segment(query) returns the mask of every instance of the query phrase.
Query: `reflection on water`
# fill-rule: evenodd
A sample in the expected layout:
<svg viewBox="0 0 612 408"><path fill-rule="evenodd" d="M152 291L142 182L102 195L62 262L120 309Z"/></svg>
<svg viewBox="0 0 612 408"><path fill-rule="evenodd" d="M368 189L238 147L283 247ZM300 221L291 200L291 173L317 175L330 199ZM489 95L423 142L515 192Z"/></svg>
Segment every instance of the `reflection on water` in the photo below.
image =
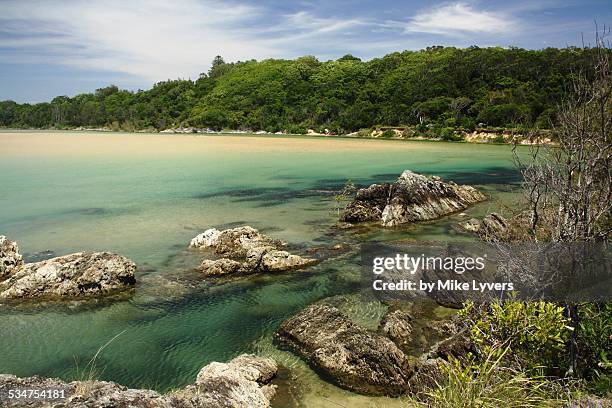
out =
<svg viewBox="0 0 612 408"><path fill-rule="evenodd" d="M289 368L284 377L299 385L300 390L283 389L279 400L289 402L297 391L305 406L323 405L325 400L368 406L368 400L323 382L297 357L274 347L272 333L285 318L312 302L332 295L357 293L359 287L358 242L365 240L415 239L420 240L468 239L451 228L456 221L498 209L500 204L515 198L509 186L519 181L512 167L510 146L302 138L216 137L41 133L0 133L0 233L15 239L31 261L80 250L111 250L132 258L139 264L137 292L129 299L82 304L0 305L0 371L24 376L36 374L78 379L79 371L105 342L122 332L97 358L97 376L133 387L148 387L164 391L193 382L199 368L212 361L225 361L244 351L275 356ZM405 169L439 175L459 182L477 184L494 199L439 221L390 230L362 228L344 232L332 228L335 221L331 194L350 178L358 185L394 180ZM194 269L201 256L185 248L191 238L208 227L226 228L249 224L300 249L346 242L350 250L307 270L272 276L257 276L213 284L203 281ZM381 308L355 304L349 311L361 322L375 327ZM376 399L380 406L393 406L398 400Z"/></svg>

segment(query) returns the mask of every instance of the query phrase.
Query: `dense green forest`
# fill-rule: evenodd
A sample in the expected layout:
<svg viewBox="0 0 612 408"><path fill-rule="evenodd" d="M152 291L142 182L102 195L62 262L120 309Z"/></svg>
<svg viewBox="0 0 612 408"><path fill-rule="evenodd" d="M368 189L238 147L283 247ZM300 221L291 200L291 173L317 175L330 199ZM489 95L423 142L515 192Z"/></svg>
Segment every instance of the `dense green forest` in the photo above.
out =
<svg viewBox="0 0 612 408"><path fill-rule="evenodd" d="M515 48L466 48L430 47L424 50L397 52L365 62L348 54L335 61L321 62L311 56L290 60L271 60L225 63L220 56L214 59L211 69L196 80L170 80L157 83L150 90L128 91L112 86L72 97L58 96L48 103L18 104L12 101L0 101L0 126L34 128L109 127L116 130L163 129L182 126L277 131L303 133L310 128L317 130L326 128L338 133L349 132L377 125L474 129L478 124L500 127L535 126L548 129L554 119L557 105L566 92L572 75L580 70L590 53L590 49L577 48L530 50Z"/></svg>

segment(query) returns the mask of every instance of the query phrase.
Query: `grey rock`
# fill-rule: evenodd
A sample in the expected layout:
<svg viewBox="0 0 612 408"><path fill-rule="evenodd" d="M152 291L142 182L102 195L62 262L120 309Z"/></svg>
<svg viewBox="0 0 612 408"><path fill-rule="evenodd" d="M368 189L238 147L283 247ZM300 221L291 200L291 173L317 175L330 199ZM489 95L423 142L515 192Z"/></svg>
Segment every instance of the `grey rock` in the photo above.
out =
<svg viewBox="0 0 612 408"><path fill-rule="evenodd" d="M135 281L134 273L136 266L132 261L122 256L106 252L81 252L54 258L44 261L22 265L11 276L0 283L0 299L25 299L29 298L50 299L81 298L94 297L113 294L133 288Z"/></svg>
<svg viewBox="0 0 612 408"><path fill-rule="evenodd" d="M472 218L464 222L460 223L459 222L459 227L465 231L467 232L474 233L479 233L482 227L482 221L479 220L475 218Z"/></svg>
<svg viewBox="0 0 612 408"><path fill-rule="evenodd" d="M214 362L202 368L197 377L195 385L206 392L201 398L205 406L218 407L269 407L269 401L275 393L275 386L269 384L279 368L273 360L244 354L226 363L220 363Z"/></svg>
<svg viewBox="0 0 612 408"><path fill-rule="evenodd" d="M501 236L506 233L507 229L509 228L509 224L507 220L499 214L495 213L491 213L483 218L482 225L483 223L483 232L486 234L496 236Z"/></svg>
<svg viewBox="0 0 612 408"><path fill-rule="evenodd" d="M497 213L491 213L480 220L473 218L465 222L459 224L460 228L467 232L476 234L482 238L493 239L505 239L510 226L509 222L504 217Z"/></svg>
<svg viewBox="0 0 612 408"><path fill-rule="evenodd" d="M349 318L334 307L322 304L313 304L282 323L277 333L278 339L304 358L325 376L330 377L340 386L359 393L374 395L400 396L408 390L408 380L413 372L408 357L390 339L351 322Z"/></svg>
<svg viewBox="0 0 612 408"><path fill-rule="evenodd" d="M442 368L449 363L441 358L420 358L416 364L414 375L409 379L409 388L410 394L416 397L420 397L431 390L436 388L438 383L443 383L444 379Z"/></svg>
<svg viewBox="0 0 612 408"><path fill-rule="evenodd" d="M249 250L256 248L277 248L283 246L282 242L271 238L261 233L257 230L249 226L245 226L228 229L222 231L212 228L197 236L191 240L190 247L195 248L208 248L213 250L216 254L223 255L230 258L237 258L246 257Z"/></svg>
<svg viewBox="0 0 612 408"><path fill-rule="evenodd" d="M11 276L17 269L23 265L23 259L19 252L18 246L16 242L10 240L5 236L0 236L0 282Z"/></svg>
<svg viewBox="0 0 612 408"><path fill-rule="evenodd" d="M26 406L67 408L74 407L100 408L105 407L188 408L265 408L270 406L270 399L274 396L275 386L269 383L277 373L277 364L272 360L249 355L242 355L226 363L214 362L202 368L194 384L168 394L161 394L152 390L138 389L131 389L112 382L100 381L78 381L67 383L58 379L49 379L38 377L19 378L13 375L0 374L0 406L9 406L6 396L11 389L53 389L64 390L66 398L50 400L31 400L11 401L10 406Z"/></svg>
<svg viewBox="0 0 612 408"><path fill-rule="evenodd" d="M213 228L208 230L192 239L190 243L191 248L211 250L215 254L224 258L215 260L205 259L199 268L208 276L222 276L236 274L248 274L265 272L278 272L302 268L317 263L317 260L292 254L282 249L285 245L282 241L276 240L265 235L250 226L244 226L220 231Z"/></svg>
<svg viewBox="0 0 612 408"><path fill-rule="evenodd" d="M283 271L302 268L317 263L316 259L304 258L300 256L291 254L289 252L280 250L268 250L262 256L260 265L263 270L267 272L272 272Z"/></svg>
<svg viewBox="0 0 612 408"><path fill-rule="evenodd" d="M394 342L402 350L406 349L412 343L412 327L411 323L412 319L409 314L401 310L390 310L383 316L379 325L379 331Z"/></svg>
<svg viewBox="0 0 612 408"><path fill-rule="evenodd" d="M486 196L473 187L458 185L453 182L444 182L438 177L431 178L405 170L394 184L375 184L358 191L354 200L348 204L342 216L343 221L354 223L368 221L380 221L383 226L388 227L409 223L432 220L464 209L473 204L485 200Z"/></svg>
<svg viewBox="0 0 612 408"><path fill-rule="evenodd" d="M612 399L606 398L590 395L582 396L576 400L568 403L563 406L563 408L612 408Z"/></svg>
<svg viewBox="0 0 612 408"><path fill-rule="evenodd" d="M244 273L243 264L239 262L225 258L221 258L223 259L213 260L206 259L200 264L200 269L205 272L206 275L213 276L222 276L237 273Z"/></svg>

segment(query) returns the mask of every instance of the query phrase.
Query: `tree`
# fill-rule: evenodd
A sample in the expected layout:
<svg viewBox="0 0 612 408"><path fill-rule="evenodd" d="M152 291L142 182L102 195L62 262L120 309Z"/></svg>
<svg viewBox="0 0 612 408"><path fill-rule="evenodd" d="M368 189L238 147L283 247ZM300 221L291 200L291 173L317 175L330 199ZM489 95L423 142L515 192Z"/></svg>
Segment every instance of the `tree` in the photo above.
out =
<svg viewBox="0 0 612 408"><path fill-rule="evenodd" d="M530 211L532 236L537 240L537 230L542 229L549 232L552 241L565 242L607 240L611 232L612 188L612 76L610 66L610 49L606 46L605 39L609 31L597 34L595 48L584 48L589 58L584 66L574 75L570 95L563 100L560 106L555 131L560 149L546 149L534 148L531 153L531 162L524 163L515 155L521 167Z"/></svg>

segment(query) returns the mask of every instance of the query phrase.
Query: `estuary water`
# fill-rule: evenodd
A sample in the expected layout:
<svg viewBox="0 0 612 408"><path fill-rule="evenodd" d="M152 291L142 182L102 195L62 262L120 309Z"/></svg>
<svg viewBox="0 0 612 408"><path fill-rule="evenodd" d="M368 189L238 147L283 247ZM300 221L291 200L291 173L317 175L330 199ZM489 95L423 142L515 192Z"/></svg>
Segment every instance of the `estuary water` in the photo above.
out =
<svg viewBox="0 0 612 408"><path fill-rule="evenodd" d="M226 361L245 351L276 357L289 369L283 371L278 405L318 406L330 401L352 401L353 406L372 402L323 382L299 358L276 348L271 336L285 318L320 298L339 295L349 300L346 312L372 326L385 310L379 305L362 304L357 297L360 273L358 252L337 256L306 270L270 276L257 276L220 283L206 282L194 269L202 257L186 248L191 238L209 227L224 228L248 224L271 236L285 240L295 249L330 246L336 243L394 239L439 240L472 239L453 230L455 222L496 210L515 199L518 180L509 146L312 137L212 135L173 135L78 132L0 132L0 234L16 241L28 262L83 250L112 251L133 259L138 265L136 293L126 298L88 303L0 304L0 373L81 379L93 370L96 378L115 381L130 387L144 387L167 391L193 382L199 369L210 361ZM491 199L464 212L434 222L389 230L374 229L339 232L333 228L337 217L332 196L349 178L358 186L395 179L405 169L474 185L491 195ZM100 348L114 338L91 364L87 365ZM378 398L384 406L393 402Z"/></svg>

